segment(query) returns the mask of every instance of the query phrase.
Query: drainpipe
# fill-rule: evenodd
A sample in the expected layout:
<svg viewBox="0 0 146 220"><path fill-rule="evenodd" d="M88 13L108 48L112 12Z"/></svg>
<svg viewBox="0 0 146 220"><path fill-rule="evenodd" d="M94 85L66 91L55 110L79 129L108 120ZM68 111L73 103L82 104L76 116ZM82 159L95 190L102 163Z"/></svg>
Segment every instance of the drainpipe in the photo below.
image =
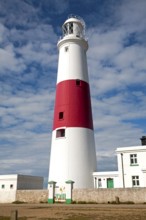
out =
<svg viewBox="0 0 146 220"><path fill-rule="evenodd" d="M122 176L123 184L123 188L125 188L125 183L124 174L124 170L123 157L123 153L121 153L121 158L122 172Z"/></svg>
<svg viewBox="0 0 146 220"><path fill-rule="evenodd" d="M97 188L97 177L95 177L94 188Z"/></svg>

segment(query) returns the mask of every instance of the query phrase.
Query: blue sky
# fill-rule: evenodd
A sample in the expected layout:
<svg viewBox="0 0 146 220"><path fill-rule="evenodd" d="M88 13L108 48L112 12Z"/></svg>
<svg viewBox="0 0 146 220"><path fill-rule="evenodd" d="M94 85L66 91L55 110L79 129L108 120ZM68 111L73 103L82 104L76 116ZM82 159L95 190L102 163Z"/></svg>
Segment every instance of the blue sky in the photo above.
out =
<svg viewBox="0 0 146 220"><path fill-rule="evenodd" d="M140 137L146 134L146 34L146 0L52 0L1 0L0 3L0 147L1 151L0 156L0 174L5 174L18 173L44 176L46 181L48 176L49 158L51 138L57 69L58 57L57 42L62 34L61 26L71 13L82 17L86 24L86 37L88 38L89 48L87 53L89 77L90 83L93 115L97 156L97 170L102 171L117 170L117 164L115 152L116 148L125 146L140 145Z"/></svg>

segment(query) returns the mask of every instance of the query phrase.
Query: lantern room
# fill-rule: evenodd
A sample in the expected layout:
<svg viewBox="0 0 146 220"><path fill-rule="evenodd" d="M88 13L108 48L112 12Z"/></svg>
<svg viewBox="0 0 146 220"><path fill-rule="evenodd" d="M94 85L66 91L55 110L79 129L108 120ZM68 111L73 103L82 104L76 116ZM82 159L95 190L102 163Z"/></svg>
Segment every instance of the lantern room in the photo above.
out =
<svg viewBox="0 0 146 220"><path fill-rule="evenodd" d="M72 16L63 24L62 29L63 33L63 37L69 35L74 35L75 37L84 38L85 29L85 25L84 21L80 18L79 18L76 16Z"/></svg>

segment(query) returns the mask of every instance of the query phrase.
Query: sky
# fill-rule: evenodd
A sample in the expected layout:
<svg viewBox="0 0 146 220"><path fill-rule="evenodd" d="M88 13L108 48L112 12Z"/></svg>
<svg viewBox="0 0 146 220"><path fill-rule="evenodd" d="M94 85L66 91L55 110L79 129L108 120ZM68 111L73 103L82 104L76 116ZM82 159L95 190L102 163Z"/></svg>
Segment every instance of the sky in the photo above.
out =
<svg viewBox="0 0 146 220"><path fill-rule="evenodd" d="M53 116L57 72L58 60L58 54L57 43L62 33L61 26L71 13L72 14L82 17L86 25L86 37L88 40L89 48L87 52L87 58L94 127L97 157L97 171L117 171L117 162L115 150L118 147L141 145L140 138L146 134L146 21L146 0L31 0L0 0L0 174L21 174L43 176L47 185Z"/></svg>

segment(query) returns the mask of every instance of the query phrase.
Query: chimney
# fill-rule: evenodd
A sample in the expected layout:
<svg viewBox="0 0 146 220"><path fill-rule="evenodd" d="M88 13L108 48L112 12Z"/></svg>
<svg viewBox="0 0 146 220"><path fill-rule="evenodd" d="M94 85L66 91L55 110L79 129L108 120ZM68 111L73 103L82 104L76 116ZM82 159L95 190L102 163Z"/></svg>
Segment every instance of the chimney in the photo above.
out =
<svg viewBox="0 0 146 220"><path fill-rule="evenodd" d="M141 136L143 137L139 139L141 140L141 145L146 145L146 136Z"/></svg>

